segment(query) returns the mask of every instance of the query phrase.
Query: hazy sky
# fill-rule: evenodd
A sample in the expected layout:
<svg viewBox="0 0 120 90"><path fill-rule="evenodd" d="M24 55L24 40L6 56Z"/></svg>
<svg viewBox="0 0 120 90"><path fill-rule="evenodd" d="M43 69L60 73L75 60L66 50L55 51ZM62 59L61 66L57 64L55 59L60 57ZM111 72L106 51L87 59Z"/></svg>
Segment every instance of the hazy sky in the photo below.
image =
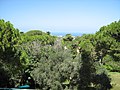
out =
<svg viewBox="0 0 120 90"><path fill-rule="evenodd" d="M89 33L94 33L99 30L99 29L101 26L109 24L114 21L118 21L120 18L120 0L0 0L0 19L4 19L5 21L9 21L13 24L16 29L17 27L20 31L24 31L24 32L35 29L36 30L40 30L54 32L70 32Z"/></svg>

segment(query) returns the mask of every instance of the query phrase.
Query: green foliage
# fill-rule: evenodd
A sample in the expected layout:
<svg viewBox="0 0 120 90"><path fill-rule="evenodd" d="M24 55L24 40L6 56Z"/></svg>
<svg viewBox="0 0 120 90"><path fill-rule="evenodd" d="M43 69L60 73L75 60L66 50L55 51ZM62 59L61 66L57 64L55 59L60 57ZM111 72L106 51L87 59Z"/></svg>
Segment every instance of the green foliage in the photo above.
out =
<svg viewBox="0 0 120 90"><path fill-rule="evenodd" d="M101 30L97 32L95 36L95 43L96 41L95 45L96 51L98 56L100 56L97 58L101 59L102 62L101 63L105 64L105 66L108 70L113 71L119 71L119 67L120 55L120 37L119 39L120 33L120 21L116 22L114 22L109 25L101 27L100 29ZM107 59L107 63L106 61Z"/></svg>
<svg viewBox="0 0 120 90"><path fill-rule="evenodd" d="M47 34L39 30L31 30L27 32L26 31L26 35L31 36L38 35L42 35Z"/></svg>
<svg viewBox="0 0 120 90"><path fill-rule="evenodd" d="M20 55L19 57L18 52L17 47L18 49L20 42L21 44L21 39L20 35L19 30L14 28L12 24L8 21L8 22L3 21L5 20L0 20L0 61L1 67L0 65L0 70L3 70L3 72L0 71L0 72L2 76L0 77L1 79L3 76L3 81L0 82L1 83L0 85L2 85L3 82L4 85L0 87L11 87L9 86L10 80L11 80L15 79L14 80L18 77L15 75L18 75L21 65L20 60ZM5 79L4 77L5 74ZM7 84L4 83L6 82Z"/></svg>
<svg viewBox="0 0 120 90"><path fill-rule="evenodd" d="M42 44L40 45L53 45L55 40L56 40L56 37L54 36L52 36L47 33L37 30L33 30L31 31L30 31L22 35L22 41L25 43L36 41L38 41Z"/></svg>
<svg viewBox="0 0 120 90"><path fill-rule="evenodd" d="M10 78L11 74L7 69L5 66L4 67L2 62L0 62L0 87L4 87L8 86L9 83L10 85ZM14 86L14 85L13 84L13 86Z"/></svg>
<svg viewBox="0 0 120 90"><path fill-rule="evenodd" d="M0 75L0 87L15 87L19 85L29 84L31 88L37 88L43 90L108 90L111 88L110 81L111 81L108 75L107 76L106 68L107 70L120 72L120 21L111 23L110 25L105 26L101 27L99 31L95 34L84 34L83 36L79 37L74 37L70 34L68 34L64 37L58 37L52 36L51 37L50 32L46 32L46 33L39 30L32 30L26 33L21 32L20 34L19 30L14 28L12 24L8 21L8 22L3 21L5 20L0 20ZM32 78L32 81L28 80L28 77Z"/></svg>
<svg viewBox="0 0 120 90"><path fill-rule="evenodd" d="M6 59L14 57L14 55L16 51L16 49L15 49L18 45L20 42L20 35L18 29L15 29L12 24L8 21L8 22L3 21L5 20L0 20L0 53L1 57L0 57L2 60L6 60ZM12 54L9 54L10 53Z"/></svg>
<svg viewBox="0 0 120 90"><path fill-rule="evenodd" d="M1 55L0 60L1 60L7 63L11 63L12 64L13 63L16 58L17 60L16 51L17 53L17 48L19 45L21 41L19 40L21 39L20 35L19 30L14 28L12 24L8 21L8 22L3 21L5 20L0 20L0 57Z"/></svg>
<svg viewBox="0 0 120 90"><path fill-rule="evenodd" d="M72 41L73 40L73 36L70 34L66 34L66 36L62 39L65 41Z"/></svg>
<svg viewBox="0 0 120 90"><path fill-rule="evenodd" d="M104 82L101 80L98 82L97 83L98 77L99 74L101 78L102 75L105 71L99 63L98 60L97 55L95 49L93 39L94 41L93 35L84 35L80 38L80 42L79 46L81 49L80 48L81 56L81 67L79 71L80 75L79 74L80 81L78 89L83 90L106 90L111 88L112 87L105 86L108 85L111 86L110 83L110 81L108 77L107 76L103 78L106 79L106 85L105 85L103 85ZM103 89L101 88L105 88L106 87L106 89ZM106 75L105 73L104 75Z"/></svg>
<svg viewBox="0 0 120 90"><path fill-rule="evenodd" d="M42 47L45 49L42 49L44 54L43 54L41 59L38 61L37 66L31 73L34 78L37 82L38 83L39 83L41 89L45 89L45 90L49 88L53 90L56 88L59 90L60 88L60 90L65 88L66 87L67 87L66 83L64 82L69 81L68 85L69 84L70 86L73 81L72 82L73 77L75 79L74 75L76 74L74 73L78 74L76 70L77 70L78 64L77 66L78 61L76 59L75 62L72 58L72 56L70 52L69 51L65 51L62 49L59 50L59 51L53 48L49 47ZM47 54L46 52L47 49ZM69 86L68 88L70 88Z"/></svg>
<svg viewBox="0 0 120 90"><path fill-rule="evenodd" d="M80 69L80 88L84 88L82 89L87 88L90 86L90 85L92 81L92 78L96 73L95 74L96 70L94 65L94 61L90 59L92 59L90 55L90 52L83 51L81 55L82 65Z"/></svg>

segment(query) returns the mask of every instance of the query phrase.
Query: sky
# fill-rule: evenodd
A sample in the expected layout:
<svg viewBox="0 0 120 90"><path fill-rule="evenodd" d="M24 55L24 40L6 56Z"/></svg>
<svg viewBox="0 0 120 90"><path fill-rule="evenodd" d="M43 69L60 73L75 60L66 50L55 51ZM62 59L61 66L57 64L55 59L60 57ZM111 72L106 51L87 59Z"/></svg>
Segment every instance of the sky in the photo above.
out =
<svg viewBox="0 0 120 90"><path fill-rule="evenodd" d="M102 26L110 24L112 22L120 20L120 0L0 0L0 19L4 19L6 21L10 21L14 26L16 28L23 32L26 32L30 30L38 30L54 32L58 32L75 33L79 32L80 33L94 33L99 30Z"/></svg>

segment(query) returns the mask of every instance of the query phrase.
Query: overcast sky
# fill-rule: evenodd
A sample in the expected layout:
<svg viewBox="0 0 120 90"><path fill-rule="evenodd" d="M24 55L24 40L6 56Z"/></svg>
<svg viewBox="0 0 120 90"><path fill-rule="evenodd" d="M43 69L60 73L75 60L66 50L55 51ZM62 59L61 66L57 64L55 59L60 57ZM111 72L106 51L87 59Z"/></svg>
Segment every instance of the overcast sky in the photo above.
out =
<svg viewBox="0 0 120 90"><path fill-rule="evenodd" d="M13 24L16 29L17 27L20 31L24 31L25 32L31 30L40 30L54 32L70 32L89 33L94 33L99 30L99 29L101 26L109 24L114 21L118 21L120 18L120 0L0 0L0 19L4 19L5 21L9 21Z"/></svg>

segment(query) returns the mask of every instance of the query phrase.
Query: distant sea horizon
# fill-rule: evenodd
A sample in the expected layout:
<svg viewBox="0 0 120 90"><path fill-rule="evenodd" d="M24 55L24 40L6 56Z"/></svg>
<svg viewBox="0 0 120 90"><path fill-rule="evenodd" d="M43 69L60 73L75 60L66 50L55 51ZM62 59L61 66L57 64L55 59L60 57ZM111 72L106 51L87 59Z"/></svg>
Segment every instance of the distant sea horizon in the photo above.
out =
<svg viewBox="0 0 120 90"><path fill-rule="evenodd" d="M65 36L67 34L71 34L73 36L81 36L86 33L74 32L76 33L72 32L51 32L51 35L58 36Z"/></svg>

